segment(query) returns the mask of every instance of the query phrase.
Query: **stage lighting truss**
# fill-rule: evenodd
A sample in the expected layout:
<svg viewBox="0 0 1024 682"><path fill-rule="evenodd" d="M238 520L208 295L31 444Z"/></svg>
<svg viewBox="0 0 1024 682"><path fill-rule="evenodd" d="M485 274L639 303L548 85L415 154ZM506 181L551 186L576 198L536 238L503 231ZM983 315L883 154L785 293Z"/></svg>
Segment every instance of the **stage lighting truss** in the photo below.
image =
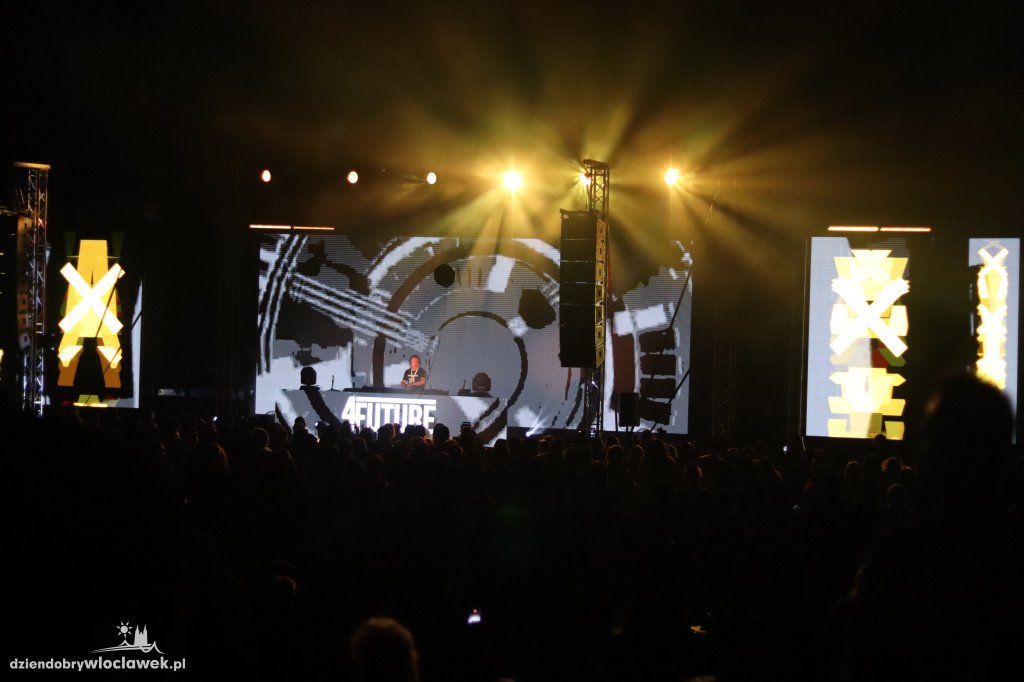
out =
<svg viewBox="0 0 1024 682"><path fill-rule="evenodd" d="M44 352L46 284L45 279L46 261L49 165L17 162L15 168L17 177L16 194L16 210L23 217L19 222L17 266L18 334L22 355L18 370L18 384L21 408L40 415L46 402L45 389Z"/></svg>
<svg viewBox="0 0 1024 682"><path fill-rule="evenodd" d="M607 224L608 214L608 205L610 189L610 169L607 163L585 158L582 162L584 176L590 179L590 183L584 183L586 188L586 211L596 211L599 218Z"/></svg>

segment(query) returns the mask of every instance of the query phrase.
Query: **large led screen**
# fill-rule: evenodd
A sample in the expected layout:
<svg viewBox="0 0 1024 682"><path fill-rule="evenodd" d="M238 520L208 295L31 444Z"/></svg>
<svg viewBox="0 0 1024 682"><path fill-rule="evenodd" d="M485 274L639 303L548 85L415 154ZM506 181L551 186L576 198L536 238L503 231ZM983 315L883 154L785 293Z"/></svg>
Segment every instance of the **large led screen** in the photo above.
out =
<svg viewBox="0 0 1024 682"><path fill-rule="evenodd" d="M578 428L582 415L583 391L581 369L559 366L559 249L540 239L469 239L450 237L390 237L291 232L261 235L258 326L259 348L255 402L257 412L273 412L290 421L296 417L374 427L386 422L431 426L440 421L454 430L467 421L490 439L504 435L509 427L533 431ZM658 250L663 261L653 265L641 280L613 295L608 328L611 348L605 363L604 420L606 430L617 425L616 394L639 391L655 371L640 404L640 427L659 426L674 434L688 431L688 387L685 383L673 399L677 382L689 366L692 289L689 276L692 256L680 241ZM402 385L414 357L426 381Z"/></svg>
<svg viewBox="0 0 1024 682"><path fill-rule="evenodd" d="M123 233L105 233L96 238L81 232L67 231L55 245L49 261L49 291L58 306L55 327L51 322L56 338L57 351L55 361L49 370L54 379L46 381L51 402L90 407L137 407L140 393L140 373L142 321L142 275L139 264L143 259Z"/></svg>
<svg viewBox="0 0 1024 682"><path fill-rule="evenodd" d="M909 255L905 238L895 237L852 245L847 237L816 237L811 240L807 345L806 432L808 436L869 438L881 433L893 440L903 439L905 401L900 392L905 381L904 372L907 333L911 321L902 297L909 291Z"/></svg>
<svg viewBox="0 0 1024 682"><path fill-rule="evenodd" d="M975 270L974 286L976 307L973 312L975 316L972 326L978 345L977 374L1003 389L1016 411L1018 390L1020 257L1020 238L974 238L969 240L968 263Z"/></svg>

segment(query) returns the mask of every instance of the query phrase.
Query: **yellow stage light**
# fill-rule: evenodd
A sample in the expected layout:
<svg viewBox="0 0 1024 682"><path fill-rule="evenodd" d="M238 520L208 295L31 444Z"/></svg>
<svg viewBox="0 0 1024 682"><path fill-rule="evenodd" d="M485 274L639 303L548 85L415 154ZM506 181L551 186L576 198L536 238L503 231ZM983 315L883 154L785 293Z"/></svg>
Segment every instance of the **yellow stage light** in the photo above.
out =
<svg viewBox="0 0 1024 682"><path fill-rule="evenodd" d="M679 171L675 169L669 169L666 173L664 177L665 183L670 186L675 184L679 178Z"/></svg>
<svg viewBox="0 0 1024 682"><path fill-rule="evenodd" d="M592 182L592 178L589 174L585 172L581 172L580 177L580 183L585 186L590 186Z"/></svg>
<svg viewBox="0 0 1024 682"><path fill-rule="evenodd" d="M271 172L266 169L262 171L261 178L264 183L269 183L272 178Z"/></svg>
<svg viewBox="0 0 1024 682"><path fill-rule="evenodd" d="M431 185L435 184L437 180L437 175L433 172L429 172L426 176L426 182Z"/></svg>
<svg viewBox="0 0 1024 682"><path fill-rule="evenodd" d="M515 192L522 184L522 179L519 173L515 171L509 171L504 176L503 183L510 191Z"/></svg>
<svg viewBox="0 0 1024 682"><path fill-rule="evenodd" d="M348 174L347 179L350 184L356 184L359 178L358 174L354 169Z"/></svg>

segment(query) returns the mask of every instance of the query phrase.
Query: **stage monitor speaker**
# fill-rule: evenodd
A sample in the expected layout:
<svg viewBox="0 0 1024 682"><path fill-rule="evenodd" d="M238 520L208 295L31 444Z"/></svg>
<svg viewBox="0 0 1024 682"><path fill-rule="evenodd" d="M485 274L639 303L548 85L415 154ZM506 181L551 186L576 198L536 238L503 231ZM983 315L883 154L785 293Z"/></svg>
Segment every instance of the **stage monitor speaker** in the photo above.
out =
<svg viewBox="0 0 1024 682"><path fill-rule="evenodd" d="M640 425L639 412L639 402L640 397L639 393L633 392L626 392L618 394L618 399L619 417L618 422L619 426L636 427Z"/></svg>

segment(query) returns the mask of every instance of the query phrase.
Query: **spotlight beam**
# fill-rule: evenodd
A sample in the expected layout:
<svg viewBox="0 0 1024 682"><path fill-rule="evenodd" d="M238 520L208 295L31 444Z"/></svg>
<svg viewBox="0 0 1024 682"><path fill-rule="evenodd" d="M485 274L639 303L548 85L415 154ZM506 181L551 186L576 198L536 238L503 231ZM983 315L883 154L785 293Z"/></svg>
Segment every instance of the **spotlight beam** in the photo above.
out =
<svg viewBox="0 0 1024 682"><path fill-rule="evenodd" d="M503 182L506 188L512 192L517 191L522 185L522 177L518 172L511 170L504 175Z"/></svg>

